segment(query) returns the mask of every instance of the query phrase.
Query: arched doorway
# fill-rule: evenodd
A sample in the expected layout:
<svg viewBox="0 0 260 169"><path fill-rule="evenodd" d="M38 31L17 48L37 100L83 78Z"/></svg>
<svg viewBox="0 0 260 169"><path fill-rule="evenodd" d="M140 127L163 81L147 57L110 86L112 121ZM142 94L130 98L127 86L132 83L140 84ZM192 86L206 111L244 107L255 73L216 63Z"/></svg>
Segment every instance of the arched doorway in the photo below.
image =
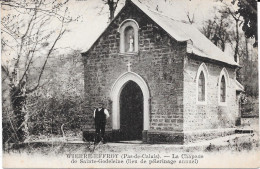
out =
<svg viewBox="0 0 260 169"><path fill-rule="evenodd" d="M143 95L141 89L138 85L138 84L132 81L130 81L126 83L126 84L123 88L120 95L120 124L121 140L142 140L143 122Z"/></svg>
<svg viewBox="0 0 260 169"><path fill-rule="evenodd" d="M146 83L143 79L142 77L135 73L130 71L123 74L116 80L111 89L112 112L112 129L116 131L121 130L120 115L121 117L120 101L122 90L124 94L124 89L129 90L133 90L131 89L127 89L128 83L129 85L134 84L138 86L140 90L136 93L142 93L143 97L143 101L142 105L143 109L143 117L142 119L143 123L142 128L143 126L143 132L150 130L149 129L149 101L150 95L148 87Z"/></svg>

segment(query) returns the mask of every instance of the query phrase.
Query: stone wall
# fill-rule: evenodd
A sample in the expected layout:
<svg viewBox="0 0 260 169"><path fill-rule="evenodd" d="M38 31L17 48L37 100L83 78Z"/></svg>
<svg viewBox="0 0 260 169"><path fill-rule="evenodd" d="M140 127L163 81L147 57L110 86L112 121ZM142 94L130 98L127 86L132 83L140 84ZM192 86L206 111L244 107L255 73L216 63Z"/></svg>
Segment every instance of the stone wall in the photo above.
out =
<svg viewBox="0 0 260 169"><path fill-rule="evenodd" d="M123 74L128 71L127 64L131 61L131 71L141 76L148 86L150 94L149 105L149 130L143 133L143 138L147 138L148 142L176 142L181 143L188 142L195 139L191 135L200 131L199 137L213 137L221 135L232 134L238 114L238 107L236 99L235 82L235 69L227 65L225 67L228 73L229 77L227 89L227 106L218 105L218 86L220 73L224 65L217 62L210 61L205 61L208 71L207 92L207 103L203 105L196 103L196 76L199 66L203 63L201 58L186 54L187 44L178 42L172 38L161 28L140 10L131 3L124 8L95 43L88 52L83 54L84 65L86 109L85 112L88 120L83 125L85 130L94 130L94 125L92 116L95 106L100 101L104 101L110 113L113 117L111 97L111 89L116 80ZM120 24L127 19L133 19L139 24L139 51L136 53L128 54L120 53L120 34L118 31ZM112 118L109 118L107 125L108 130L112 131Z"/></svg>
<svg viewBox="0 0 260 169"><path fill-rule="evenodd" d="M204 105L197 104L196 99L196 76L198 72L199 66L204 62L197 60L193 59L191 55L185 59L184 78L184 132L215 129L231 128L235 127L235 123L238 116L238 105L236 100L235 79L236 81L235 73L235 69L218 63L214 63L205 62L208 72L208 81L206 85L208 92L206 96L207 98L207 103ZM227 99L226 97L227 104L224 106L218 104L219 78L221 71L225 66L229 76L229 85L227 82Z"/></svg>
<svg viewBox="0 0 260 169"><path fill-rule="evenodd" d="M110 113L113 115L111 111L110 91L117 78L124 73L127 72L127 63L131 61L131 71L141 76L146 82L150 91L150 131L177 131L182 132L183 128L183 59L186 54L186 43L178 43L168 36L169 35L141 11L130 4L123 9L106 30L87 53L83 54L85 83L86 115L88 119L83 128L88 129L93 129L94 127L92 116L95 105L100 101L105 101ZM134 19L139 25L139 52L134 54L119 54L120 35L118 31L119 25L126 19ZM111 118L110 119L107 126L108 129L112 129Z"/></svg>

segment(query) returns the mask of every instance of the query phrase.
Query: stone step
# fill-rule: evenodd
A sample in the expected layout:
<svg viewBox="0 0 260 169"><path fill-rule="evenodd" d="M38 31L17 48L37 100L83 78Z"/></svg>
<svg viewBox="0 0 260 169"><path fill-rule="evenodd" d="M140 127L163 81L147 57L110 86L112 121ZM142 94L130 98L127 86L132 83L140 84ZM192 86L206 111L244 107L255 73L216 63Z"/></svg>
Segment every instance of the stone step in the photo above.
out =
<svg viewBox="0 0 260 169"><path fill-rule="evenodd" d="M241 133L253 133L253 130L251 129L236 129L235 132L236 133L240 134Z"/></svg>

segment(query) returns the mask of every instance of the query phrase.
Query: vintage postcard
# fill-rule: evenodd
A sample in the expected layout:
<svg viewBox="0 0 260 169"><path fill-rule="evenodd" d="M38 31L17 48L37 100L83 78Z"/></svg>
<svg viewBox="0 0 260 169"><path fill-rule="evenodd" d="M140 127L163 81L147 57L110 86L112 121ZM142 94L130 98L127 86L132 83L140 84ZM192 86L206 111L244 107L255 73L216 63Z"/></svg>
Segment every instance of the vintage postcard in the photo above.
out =
<svg viewBox="0 0 260 169"><path fill-rule="evenodd" d="M259 138L259 102L257 14L257 0L25 0L21 1L11 0L1 0L1 60L2 100L2 155L4 168L255 168L260 167Z"/></svg>

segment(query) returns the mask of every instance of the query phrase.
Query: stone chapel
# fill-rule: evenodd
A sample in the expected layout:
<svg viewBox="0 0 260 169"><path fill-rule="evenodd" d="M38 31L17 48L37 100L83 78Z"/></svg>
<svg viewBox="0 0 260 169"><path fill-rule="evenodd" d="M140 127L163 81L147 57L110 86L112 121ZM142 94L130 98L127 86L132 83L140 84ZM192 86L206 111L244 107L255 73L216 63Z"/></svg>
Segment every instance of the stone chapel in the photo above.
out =
<svg viewBox="0 0 260 169"><path fill-rule="evenodd" d="M192 25L184 21L180 21L152 10L137 0L128 0L125 5L94 43L87 52L82 53L84 65L85 111L86 120L83 129L83 135L87 140L94 131L93 111L100 101L104 102L110 114L106 127L106 137L112 141L137 140L148 143L162 143L183 144L196 141L235 133L236 127L240 119L239 94L244 88L236 79L236 72L241 66L230 56L223 52Z"/></svg>

